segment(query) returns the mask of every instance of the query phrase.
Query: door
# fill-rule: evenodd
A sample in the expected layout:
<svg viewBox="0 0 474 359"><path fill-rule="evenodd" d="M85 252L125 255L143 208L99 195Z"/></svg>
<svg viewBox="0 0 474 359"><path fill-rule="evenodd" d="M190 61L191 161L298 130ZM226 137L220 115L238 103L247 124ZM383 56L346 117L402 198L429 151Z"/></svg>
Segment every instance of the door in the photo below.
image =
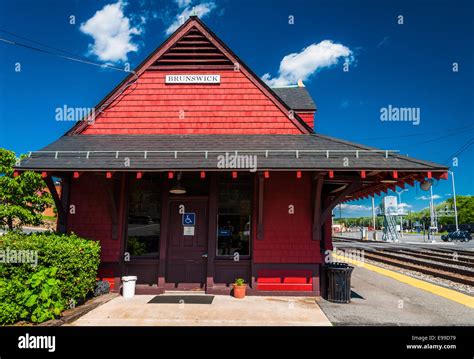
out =
<svg viewBox="0 0 474 359"><path fill-rule="evenodd" d="M206 283L207 265L208 235L208 204L207 199L174 199L170 201L168 245L167 264L166 281L168 289L203 289Z"/></svg>

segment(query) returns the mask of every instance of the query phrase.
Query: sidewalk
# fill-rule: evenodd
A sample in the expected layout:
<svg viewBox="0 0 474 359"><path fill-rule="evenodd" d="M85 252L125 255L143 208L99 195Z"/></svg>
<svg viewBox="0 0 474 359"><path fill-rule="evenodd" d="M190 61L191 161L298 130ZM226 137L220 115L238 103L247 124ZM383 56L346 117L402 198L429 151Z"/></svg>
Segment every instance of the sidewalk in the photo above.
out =
<svg viewBox="0 0 474 359"><path fill-rule="evenodd" d="M76 326L189 326L330 326L331 324L320 308L316 303L316 298L304 297L273 297L251 296L241 299L237 299L230 296L222 295L215 295L211 304L186 304L186 298L195 294L179 294L184 296L184 301L179 304L147 303L156 296L150 295L138 295L131 299L126 299L118 297L86 314L69 325Z"/></svg>
<svg viewBox="0 0 474 359"><path fill-rule="evenodd" d="M322 299L318 303L331 322L335 325L351 325L358 326L363 325L412 326L433 326L474 325L474 311L469 307L426 291L401 282L364 268L355 267L352 276L352 301L348 304L340 304L332 303Z"/></svg>

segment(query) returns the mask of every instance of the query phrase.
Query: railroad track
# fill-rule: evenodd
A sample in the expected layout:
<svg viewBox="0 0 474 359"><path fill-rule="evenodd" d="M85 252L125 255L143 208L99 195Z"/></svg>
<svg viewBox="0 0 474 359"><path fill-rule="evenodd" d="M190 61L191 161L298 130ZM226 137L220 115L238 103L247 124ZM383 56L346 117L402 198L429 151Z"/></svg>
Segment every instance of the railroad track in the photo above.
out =
<svg viewBox="0 0 474 359"><path fill-rule="evenodd" d="M434 248L420 247L423 248L425 250L429 250L435 252L437 252L443 254L449 254L453 255L453 253L455 253L459 255L464 255L469 257L474 258L474 251L464 250L457 250L445 248Z"/></svg>
<svg viewBox="0 0 474 359"><path fill-rule="evenodd" d="M442 255L435 253L434 254L428 251L415 250L402 248L400 249L382 249L383 252L397 253L406 254L404 255L414 256L418 258L440 262L453 265L457 265L466 267L474 269L474 257L467 257L462 255L446 254L447 255L442 254Z"/></svg>
<svg viewBox="0 0 474 359"><path fill-rule="evenodd" d="M449 280L458 283L474 286L474 253L467 251L461 251L446 249L438 249L418 247L408 248L402 246L400 247L374 248L364 249L364 257L369 260L382 263L396 267L419 272L428 275ZM343 244L336 247L339 249L354 249ZM342 242L348 242L353 241L353 238L346 241L343 238Z"/></svg>
<svg viewBox="0 0 474 359"><path fill-rule="evenodd" d="M401 248L406 248L410 247L410 249L414 248L415 249L422 249L425 251L430 251L452 256L455 254L457 255L461 255L469 257L474 258L474 250L465 250L449 248L445 247L435 247L437 248L429 247L424 247L423 244L417 244L413 245L402 243L404 242L395 243L379 241L369 240L365 240L354 238L333 236L333 239L344 242L361 243L369 245L373 243L378 244L385 245L383 244L397 245ZM444 244L440 243L441 246Z"/></svg>

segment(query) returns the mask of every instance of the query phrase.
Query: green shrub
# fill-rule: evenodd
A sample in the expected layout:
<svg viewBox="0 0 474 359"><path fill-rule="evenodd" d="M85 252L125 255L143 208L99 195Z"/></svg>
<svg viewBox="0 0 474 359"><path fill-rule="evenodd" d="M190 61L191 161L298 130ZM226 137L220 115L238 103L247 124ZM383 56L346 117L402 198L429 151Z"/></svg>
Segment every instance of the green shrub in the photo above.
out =
<svg viewBox="0 0 474 359"><path fill-rule="evenodd" d="M0 324L9 324L14 323L19 320L23 309L22 300L22 296L24 288L23 284L18 278L8 279L0 276Z"/></svg>
<svg viewBox="0 0 474 359"><path fill-rule="evenodd" d="M59 315L64 308L64 305L60 290L60 282L56 279L57 267L51 267L49 268L43 268L32 274L26 283L26 288L22 295L22 303L25 307L21 314L21 318L35 322L42 322L54 318Z"/></svg>
<svg viewBox="0 0 474 359"><path fill-rule="evenodd" d="M25 234L17 232L10 232L0 237L0 250L4 253L8 250L27 250L37 252L37 262L35 266L30 263L0 263L0 323L11 323L17 321L19 310L21 316L31 321L41 321L49 319L61 308L84 301L87 295L91 293L95 287L98 267L100 262L100 246L98 242L80 238L73 234L69 235L64 235L47 232L43 233ZM28 307L34 300L25 300L23 294L29 298L34 295L39 295L35 299L38 303ZM29 288L30 295L25 294ZM38 285L32 286L38 281Z"/></svg>

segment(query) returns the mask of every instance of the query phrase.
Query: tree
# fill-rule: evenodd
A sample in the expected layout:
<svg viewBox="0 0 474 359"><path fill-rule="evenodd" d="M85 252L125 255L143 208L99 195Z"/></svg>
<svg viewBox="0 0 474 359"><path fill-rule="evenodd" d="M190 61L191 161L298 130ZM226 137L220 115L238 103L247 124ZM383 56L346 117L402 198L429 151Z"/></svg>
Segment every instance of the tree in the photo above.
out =
<svg viewBox="0 0 474 359"><path fill-rule="evenodd" d="M465 224L474 223L474 196L456 196L456 200L458 213L458 219L460 224ZM448 199L447 198L446 203L449 209L454 209L454 202L452 197Z"/></svg>
<svg viewBox="0 0 474 359"><path fill-rule="evenodd" d="M8 226L9 231L24 225L38 225L42 223L42 212L47 208L52 206L53 202L51 194L45 190L45 184L40 175L34 172L26 171L15 177L13 167L16 163L16 158L14 152L0 148L0 227Z"/></svg>

